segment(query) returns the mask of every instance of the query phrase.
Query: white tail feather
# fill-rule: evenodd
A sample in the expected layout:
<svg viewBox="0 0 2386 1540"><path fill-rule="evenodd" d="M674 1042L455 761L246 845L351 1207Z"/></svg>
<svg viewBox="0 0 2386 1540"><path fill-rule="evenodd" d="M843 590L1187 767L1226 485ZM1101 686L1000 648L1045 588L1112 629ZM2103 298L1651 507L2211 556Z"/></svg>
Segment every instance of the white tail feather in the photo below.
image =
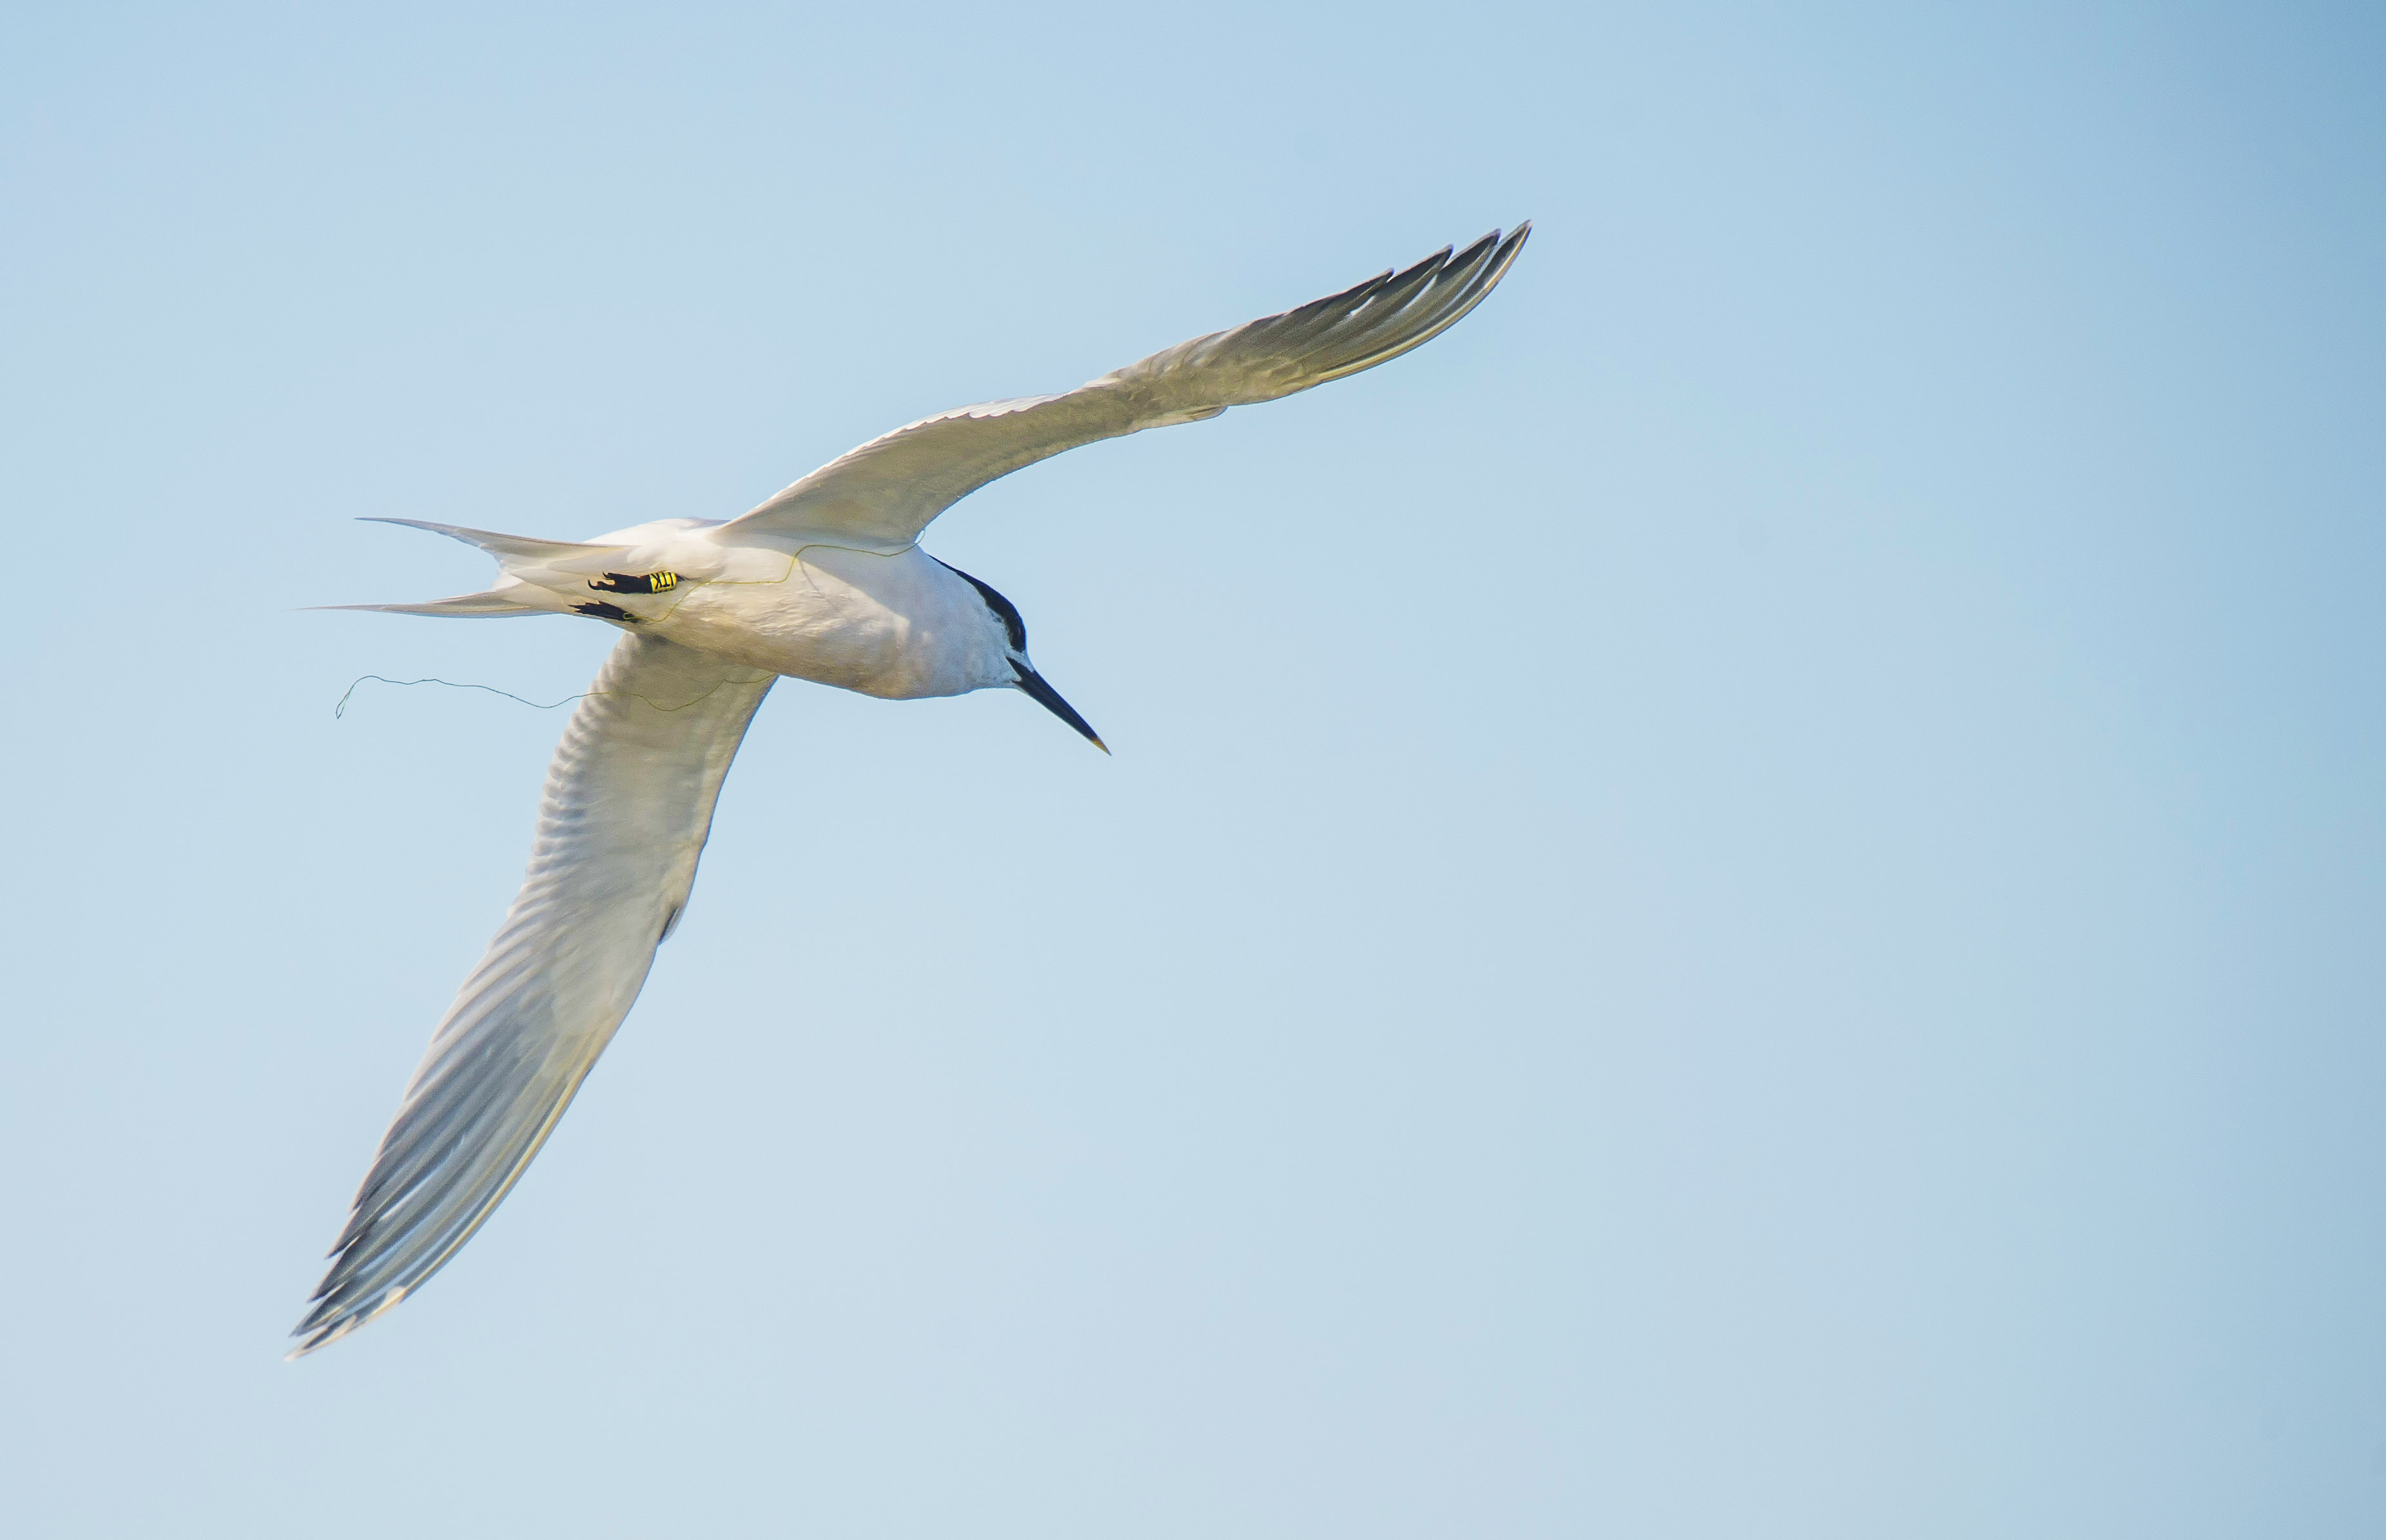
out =
<svg viewBox="0 0 2386 1540"><path fill-rule="evenodd" d="M628 547L547 540L494 532L409 519L378 518L365 520L391 523L438 533L476 546L496 557L546 564L592 557Z"/></svg>
<svg viewBox="0 0 2386 1540"><path fill-rule="evenodd" d="M465 618L497 618L554 612L549 609L517 602L505 596L504 591L484 591L416 604L372 604L313 607L318 608ZM533 591L519 584L514 592Z"/></svg>

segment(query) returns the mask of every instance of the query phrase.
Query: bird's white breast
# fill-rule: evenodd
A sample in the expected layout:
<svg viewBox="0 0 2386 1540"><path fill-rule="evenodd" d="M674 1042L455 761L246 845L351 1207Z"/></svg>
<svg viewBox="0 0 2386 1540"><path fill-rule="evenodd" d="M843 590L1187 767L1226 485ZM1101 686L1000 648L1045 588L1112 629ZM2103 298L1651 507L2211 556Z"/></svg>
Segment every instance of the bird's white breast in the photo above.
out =
<svg viewBox="0 0 2386 1540"><path fill-rule="evenodd" d="M1010 681L997 622L969 582L914 547L891 555L790 541L782 545L706 546L685 553L684 581L664 604L643 605L641 627L694 648L772 671L885 698L913 698L956 695Z"/></svg>

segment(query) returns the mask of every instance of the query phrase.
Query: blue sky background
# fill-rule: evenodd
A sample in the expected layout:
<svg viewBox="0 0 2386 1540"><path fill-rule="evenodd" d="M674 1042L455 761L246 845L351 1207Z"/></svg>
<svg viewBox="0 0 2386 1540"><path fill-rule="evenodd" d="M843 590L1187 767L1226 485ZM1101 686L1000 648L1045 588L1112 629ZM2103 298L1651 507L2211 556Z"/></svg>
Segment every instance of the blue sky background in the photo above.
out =
<svg viewBox="0 0 2386 1540"><path fill-rule="evenodd" d="M0 1476L12 1533L45 1535L1585 1536L2358 1536L2386 1529L2383 580L2386 576L2386 30L2374 8L2262 6L1296 6L12 7L0 16L0 463L12 675L0 1089ZM1015 695L898 706L783 684L730 780L695 901L622 1035L506 1208L433 1285L363 1333L295 1366L282 1343L425 1036L514 891L557 713L470 692L348 683L437 674L550 701L583 687L611 631L299 612L479 586L474 552L356 516L408 516L570 538L658 516L729 517L863 437L961 402L1053 389L1528 216L1538 234L1501 291L1427 350L1311 395L1064 457L964 503L926 543L1021 603L1043 669L1119 751L1108 760Z"/></svg>

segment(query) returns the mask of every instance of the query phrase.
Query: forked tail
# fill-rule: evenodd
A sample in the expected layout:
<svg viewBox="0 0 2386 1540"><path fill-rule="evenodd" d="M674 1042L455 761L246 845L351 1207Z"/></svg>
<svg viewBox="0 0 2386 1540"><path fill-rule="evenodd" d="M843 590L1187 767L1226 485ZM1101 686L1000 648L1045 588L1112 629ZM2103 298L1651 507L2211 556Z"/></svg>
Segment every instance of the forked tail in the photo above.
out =
<svg viewBox="0 0 2386 1540"><path fill-rule="evenodd" d="M445 535L480 548L497 559L503 571L490 589L421 603L327 606L320 608L460 618L485 618L572 612L573 607L558 591L580 586L576 579L561 576L602 568L628 547L622 545L550 541L407 519L383 518L366 520L402 525Z"/></svg>

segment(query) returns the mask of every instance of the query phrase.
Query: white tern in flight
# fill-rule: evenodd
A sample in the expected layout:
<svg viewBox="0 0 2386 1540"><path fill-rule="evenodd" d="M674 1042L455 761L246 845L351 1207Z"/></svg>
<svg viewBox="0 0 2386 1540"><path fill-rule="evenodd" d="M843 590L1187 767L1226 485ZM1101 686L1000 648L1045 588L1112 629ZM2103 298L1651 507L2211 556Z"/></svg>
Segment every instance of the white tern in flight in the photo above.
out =
<svg viewBox="0 0 2386 1540"><path fill-rule="evenodd" d="M439 617L579 614L624 632L566 729L548 771L525 882L500 929L438 1026L355 1199L291 1356L311 1352L396 1306L457 1253L521 1177L629 1010L688 898L720 787L757 707L781 674L896 700L1017 688L1099 747L1102 740L1033 667L1019 611L996 590L921 550L920 534L943 510L991 481L1070 448L1284 396L1388 362L1451 327L1497 285L1526 242L1528 223L1287 312L1186 342L1064 394L975 405L910 424L858 447L734 520L659 520L575 544L396 520L474 545L497 559L502 574L487 591L422 604L343 607Z"/></svg>

